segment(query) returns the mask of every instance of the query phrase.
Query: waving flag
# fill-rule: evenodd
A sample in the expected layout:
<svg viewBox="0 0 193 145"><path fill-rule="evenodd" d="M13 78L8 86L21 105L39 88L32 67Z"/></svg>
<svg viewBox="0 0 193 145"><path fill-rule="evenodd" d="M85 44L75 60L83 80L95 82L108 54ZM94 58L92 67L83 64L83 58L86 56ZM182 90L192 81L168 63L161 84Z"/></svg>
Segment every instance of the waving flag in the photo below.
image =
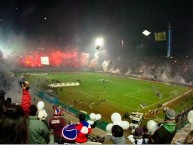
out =
<svg viewBox="0 0 193 145"><path fill-rule="evenodd" d="M165 32L160 32L154 33L155 39L155 41L162 41L166 40L166 32L164 31Z"/></svg>

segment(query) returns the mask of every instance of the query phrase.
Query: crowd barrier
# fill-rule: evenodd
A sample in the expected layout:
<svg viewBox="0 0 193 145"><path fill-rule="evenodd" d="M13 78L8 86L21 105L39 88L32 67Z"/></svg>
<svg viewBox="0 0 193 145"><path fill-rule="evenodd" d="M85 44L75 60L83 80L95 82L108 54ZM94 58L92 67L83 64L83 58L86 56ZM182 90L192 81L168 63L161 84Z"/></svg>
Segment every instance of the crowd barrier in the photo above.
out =
<svg viewBox="0 0 193 145"><path fill-rule="evenodd" d="M80 110L78 110L75 108L63 103L62 102L58 100L57 96L52 95L46 92L41 91L36 95L39 97L43 100L45 100L54 105L56 105L61 106L64 110L65 111L66 111L72 115L76 116L77 118L81 112L82 113ZM108 123L108 122L100 120L99 120L96 126L97 127L105 131L106 131L106 127ZM86 114L84 113L86 117L86 120L90 120L89 114Z"/></svg>

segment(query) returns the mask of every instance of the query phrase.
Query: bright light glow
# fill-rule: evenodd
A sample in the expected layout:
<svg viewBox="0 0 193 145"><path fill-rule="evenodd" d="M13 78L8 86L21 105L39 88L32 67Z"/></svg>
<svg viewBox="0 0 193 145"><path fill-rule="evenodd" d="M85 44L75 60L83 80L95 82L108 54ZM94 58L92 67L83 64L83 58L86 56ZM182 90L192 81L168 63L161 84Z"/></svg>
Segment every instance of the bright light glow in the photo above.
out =
<svg viewBox="0 0 193 145"><path fill-rule="evenodd" d="M97 38L95 42L96 46L102 46L103 44L103 38Z"/></svg>
<svg viewBox="0 0 193 145"><path fill-rule="evenodd" d="M141 33L144 34L146 36L150 35L152 33L146 30L145 30Z"/></svg>
<svg viewBox="0 0 193 145"><path fill-rule="evenodd" d="M12 52L13 50L8 47L9 46L4 45L0 45L0 52L2 52L3 56L3 58L8 58L8 57Z"/></svg>

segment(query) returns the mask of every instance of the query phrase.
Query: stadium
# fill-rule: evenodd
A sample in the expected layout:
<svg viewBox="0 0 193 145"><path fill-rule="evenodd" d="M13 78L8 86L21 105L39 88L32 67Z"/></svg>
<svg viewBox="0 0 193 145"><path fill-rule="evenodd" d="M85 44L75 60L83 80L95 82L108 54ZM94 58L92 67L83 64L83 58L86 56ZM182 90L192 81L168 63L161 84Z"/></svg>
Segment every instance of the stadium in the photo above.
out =
<svg viewBox="0 0 193 145"><path fill-rule="evenodd" d="M137 144L137 139L154 144L159 131L165 131L159 134L164 136L157 141L158 144L179 143L184 143L185 138L193 128L193 67L191 29L192 2L154 1L105 1L58 1L48 0L26 2L18 0L8 2L4 0L1 4L0 31L0 120L0 127L7 132L0 135L0 143L11 144L29 143L36 144L59 143L59 141L67 141L62 143L90 143L89 141L101 144L110 136L110 140L122 138L117 144L123 144L127 141ZM42 137L41 141L36 142L33 131L41 124L47 134L46 137ZM66 136L66 132L69 128L76 135L72 139ZM117 128L121 133L114 137ZM16 121L19 126L11 127ZM10 136L18 139L10 140ZM33 123L34 118L38 123ZM83 140L78 138L83 135Z"/></svg>
<svg viewBox="0 0 193 145"><path fill-rule="evenodd" d="M162 122L164 117L165 111L169 108L175 109L177 114L177 125L179 129L187 123L186 115L191 108L193 103L191 78L184 76L180 71L175 73L175 64L171 59L165 58L159 58L160 60L164 60L164 64L155 61L149 62L147 57L147 61L137 60L134 58L130 58L130 61L126 63L121 59L113 60L114 61L108 60L101 61L99 57L89 59L88 54L77 52L79 51L69 51L63 52L56 50L47 51L38 50L31 52L26 52L21 56L16 56L17 58L6 60L8 59L2 59L2 73L5 82L2 86L6 84L8 91L10 86L19 87L18 82L26 80L30 82L31 86L30 90L33 97L47 102L52 105L57 105L70 114L77 117L80 113L84 113L88 120L91 113L100 114L102 118L97 125L97 127L105 131L112 118L112 114L119 113L124 121L128 121L130 125L129 129L126 131L129 135L136 128L140 126L146 125L149 120L154 120L157 122ZM10 64L12 65L12 70L6 70ZM20 101L20 97L12 98L14 100ZM95 54L99 54L100 50L96 49ZM14 83L10 81L14 79ZM18 61L11 61L16 59Z"/></svg>

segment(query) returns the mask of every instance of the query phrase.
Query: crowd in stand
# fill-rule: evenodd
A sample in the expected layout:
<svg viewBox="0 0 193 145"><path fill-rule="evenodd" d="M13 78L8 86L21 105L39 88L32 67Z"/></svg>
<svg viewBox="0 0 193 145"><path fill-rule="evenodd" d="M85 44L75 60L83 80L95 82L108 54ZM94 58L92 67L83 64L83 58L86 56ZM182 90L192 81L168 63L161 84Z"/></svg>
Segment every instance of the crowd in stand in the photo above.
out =
<svg viewBox="0 0 193 145"><path fill-rule="evenodd" d="M42 106L41 110L39 104L35 105L31 103L31 97L29 92L30 86L29 82L25 81L20 83L22 90L22 100L20 105L16 105L12 103L9 99L5 101L5 93L2 89L0 92L0 131L1 129L0 138L0 143L3 144L54 144L56 143L61 144L68 143L72 144L81 143L87 143L87 141L94 141L99 143L110 144L171 144L176 132L176 114L174 110L168 109L165 113L165 117L163 122L158 124L157 128L154 132L148 131L147 126L141 127L136 128L133 135L125 136L123 128L117 124L112 125L111 133L107 134L104 138L99 136L95 137L91 137L92 129L96 127L96 122L90 124L85 118L84 114L79 114L79 122L75 123L69 123L63 118L63 114L62 109L58 106L53 106L53 116L48 120L46 120L47 115ZM185 140L185 143L193 143L192 140L193 136L191 131Z"/></svg>
<svg viewBox="0 0 193 145"><path fill-rule="evenodd" d="M31 103L31 96L29 92L30 86L29 81L24 81L20 83L22 90L22 100L20 105L12 104L9 100L5 100L5 93L2 89L0 92L0 131L1 129L0 138L0 144L39 144L60 143L58 144L65 143L82 143L87 142L88 136L91 132L91 128L95 127L96 123L90 124L85 120L85 115L80 113L79 117L79 121L75 124L67 124L65 120L62 116L62 109L57 106L53 106L53 117L47 121L45 118L47 116L45 110L44 112L42 107L40 110L39 104L35 105Z"/></svg>
<svg viewBox="0 0 193 145"><path fill-rule="evenodd" d="M185 83L186 84L192 85L193 77L193 70L192 65L193 67L193 61L192 59L187 57L176 58L156 57L146 57L134 58L130 58L130 61L125 62L125 65L123 61L119 61L116 63L114 63L114 68L118 68L122 70L128 70L129 67L130 71L129 74L125 73L123 74L126 75L138 75L145 78L158 80L163 81L173 82L181 84ZM163 75L167 75L167 81L166 79ZM120 72L124 72L126 71L122 71Z"/></svg>

